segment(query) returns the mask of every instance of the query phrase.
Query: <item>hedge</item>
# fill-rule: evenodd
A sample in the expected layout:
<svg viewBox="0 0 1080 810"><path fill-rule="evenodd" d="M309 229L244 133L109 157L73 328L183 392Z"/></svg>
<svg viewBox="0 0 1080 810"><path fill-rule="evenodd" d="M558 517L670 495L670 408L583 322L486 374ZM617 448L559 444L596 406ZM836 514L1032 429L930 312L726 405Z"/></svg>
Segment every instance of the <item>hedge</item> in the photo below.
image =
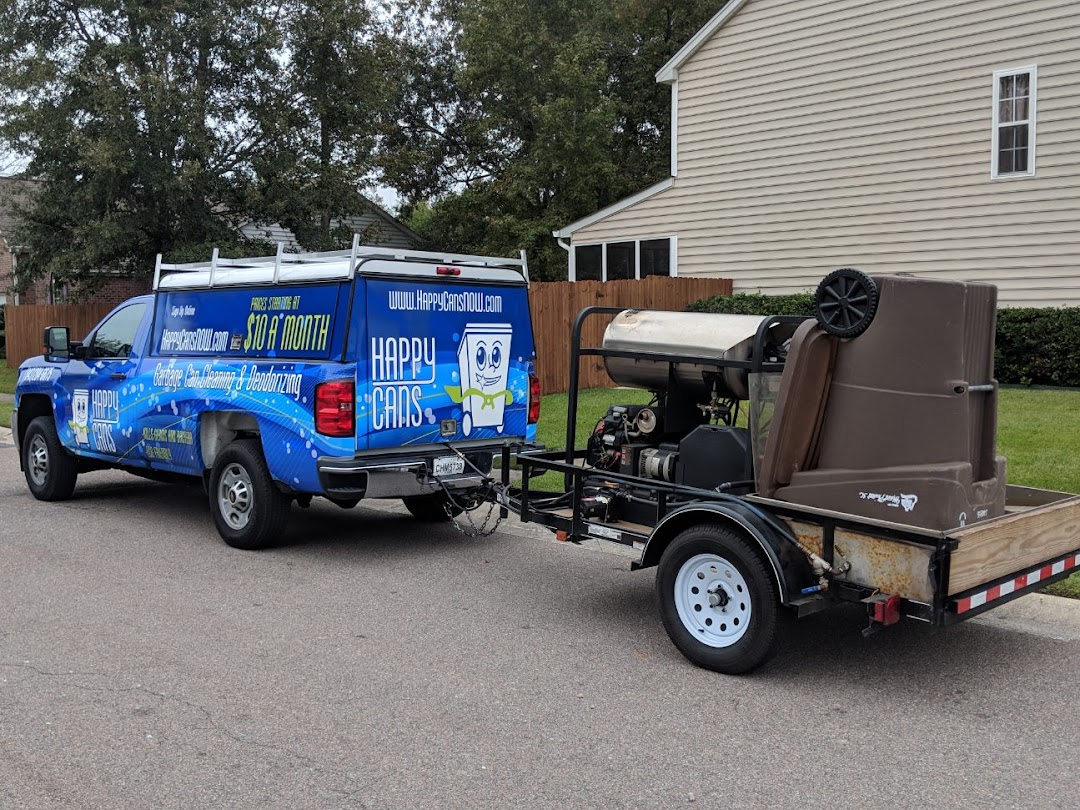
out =
<svg viewBox="0 0 1080 810"><path fill-rule="evenodd" d="M1080 307L1062 308L1027 308L1003 309L998 311L995 363L995 372L999 382L1028 385L1043 385L1069 387L1080 387Z"/></svg>
<svg viewBox="0 0 1080 810"><path fill-rule="evenodd" d="M995 374L1000 383L1008 384L1080 387L1080 307L1063 308L1015 308L998 310L997 320ZM741 293L729 296L718 296L693 302L687 307L688 311L761 315L812 315L812 293L781 296Z"/></svg>

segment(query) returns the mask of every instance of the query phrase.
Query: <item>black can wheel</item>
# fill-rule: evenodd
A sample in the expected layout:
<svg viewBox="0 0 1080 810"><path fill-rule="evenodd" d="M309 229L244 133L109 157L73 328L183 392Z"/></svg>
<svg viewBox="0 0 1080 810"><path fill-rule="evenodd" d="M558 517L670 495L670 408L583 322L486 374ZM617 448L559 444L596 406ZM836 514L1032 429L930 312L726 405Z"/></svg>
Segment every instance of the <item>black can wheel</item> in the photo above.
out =
<svg viewBox="0 0 1080 810"><path fill-rule="evenodd" d="M256 550L266 548L279 540L284 532L291 505L290 498L278 489L270 474L263 455L261 444L257 439L242 439L233 442L223 449L215 459L210 477L209 496L210 509L217 529L225 542L232 547L245 550Z"/></svg>
<svg viewBox="0 0 1080 810"><path fill-rule="evenodd" d="M33 496L41 501L58 501L68 499L72 494L76 484L78 470L76 461L64 448L58 436L52 416L40 416L33 419L28 426L22 444L23 464L26 481Z"/></svg>
<svg viewBox="0 0 1080 810"><path fill-rule="evenodd" d="M699 667L727 674L740 674L755 669L771 657L777 649L781 616L778 587L774 573L745 537L721 525L704 524L689 528L680 533L665 550L659 563L656 584L662 622L673 643L686 658Z"/></svg>
<svg viewBox="0 0 1080 810"><path fill-rule="evenodd" d="M841 268L829 274L819 284L814 295L814 313L820 325L828 334L843 338L853 338L863 333L873 321L878 306L879 292L875 282L868 275L854 268Z"/></svg>

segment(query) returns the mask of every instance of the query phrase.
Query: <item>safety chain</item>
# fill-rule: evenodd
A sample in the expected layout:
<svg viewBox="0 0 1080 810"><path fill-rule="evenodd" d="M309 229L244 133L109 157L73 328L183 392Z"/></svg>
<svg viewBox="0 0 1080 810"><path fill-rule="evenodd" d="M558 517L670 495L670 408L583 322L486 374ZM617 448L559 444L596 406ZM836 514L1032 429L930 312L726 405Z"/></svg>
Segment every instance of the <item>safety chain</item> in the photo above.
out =
<svg viewBox="0 0 1080 810"><path fill-rule="evenodd" d="M488 499L496 490L496 483L488 478L485 490L471 490L467 499L460 501L454 496L441 480L437 479L442 488L446 499L443 506L448 518L457 531L466 537L475 538L487 537L495 533L502 520L500 505L497 498ZM478 511L486 500L489 508L479 526L473 518L473 512ZM464 515L469 527L464 526L457 518ZM454 509L459 510L457 516Z"/></svg>

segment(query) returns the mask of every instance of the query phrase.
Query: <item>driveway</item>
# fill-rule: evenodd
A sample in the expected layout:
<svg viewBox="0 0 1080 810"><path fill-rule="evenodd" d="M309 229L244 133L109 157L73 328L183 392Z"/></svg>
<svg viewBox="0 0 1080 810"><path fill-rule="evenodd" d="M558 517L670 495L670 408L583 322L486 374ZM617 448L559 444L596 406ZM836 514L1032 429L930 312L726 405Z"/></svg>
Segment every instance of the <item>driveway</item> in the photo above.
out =
<svg viewBox="0 0 1080 810"><path fill-rule="evenodd" d="M908 624L862 639L863 613L848 608L807 618L781 655L752 676L725 677L691 667L660 629L650 572L630 573L625 557L554 543L545 533L508 522L490 538L466 539L449 526L425 527L391 503L343 511L329 504L294 510L286 546L260 554L231 550L217 538L199 488L161 485L111 471L84 476L69 503L39 504L29 496L12 448L0 448L0 807L79 807L372 807L1057 807L1074 803L1080 734L1074 708L1080 700L1080 604L1033 596L945 632Z"/></svg>

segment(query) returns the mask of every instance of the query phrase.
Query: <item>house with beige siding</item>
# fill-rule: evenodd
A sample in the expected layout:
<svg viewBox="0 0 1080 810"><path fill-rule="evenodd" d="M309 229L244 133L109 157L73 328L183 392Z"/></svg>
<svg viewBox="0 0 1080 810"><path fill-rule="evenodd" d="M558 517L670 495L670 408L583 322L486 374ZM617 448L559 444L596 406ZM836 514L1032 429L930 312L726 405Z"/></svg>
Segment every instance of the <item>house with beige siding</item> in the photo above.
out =
<svg viewBox="0 0 1080 810"><path fill-rule="evenodd" d="M731 277L736 291L781 294L810 290L828 271L848 265L872 273L895 272L996 283L1003 306L1080 306L1080 3L1040 0L730 0L655 76L672 88L671 178L553 233L569 254L570 279L639 278L650 274Z"/></svg>

